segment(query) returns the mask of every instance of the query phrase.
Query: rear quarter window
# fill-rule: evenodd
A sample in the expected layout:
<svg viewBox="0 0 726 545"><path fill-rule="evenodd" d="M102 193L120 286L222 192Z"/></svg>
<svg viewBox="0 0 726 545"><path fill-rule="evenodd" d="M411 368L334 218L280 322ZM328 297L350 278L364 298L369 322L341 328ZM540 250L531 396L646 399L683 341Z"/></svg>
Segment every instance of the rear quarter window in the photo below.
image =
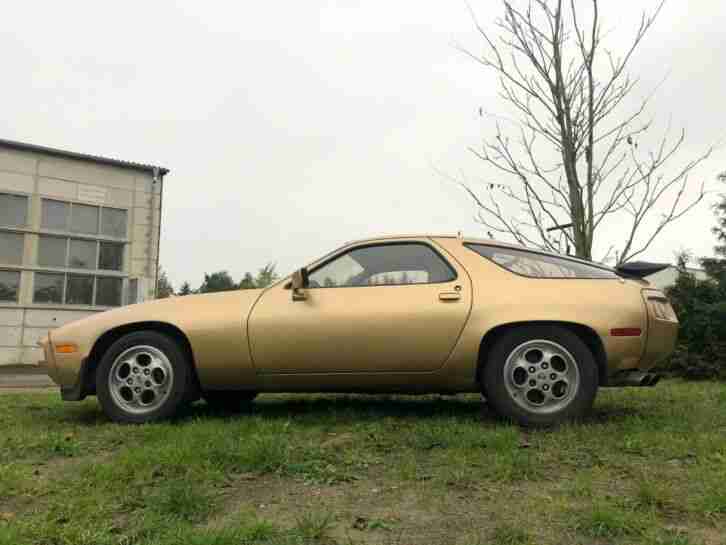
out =
<svg viewBox="0 0 726 545"><path fill-rule="evenodd" d="M467 248L490 260L513 273L532 278L562 278L585 279L615 279L619 276L612 270L594 265L581 261L553 255L523 250L479 244L464 244Z"/></svg>

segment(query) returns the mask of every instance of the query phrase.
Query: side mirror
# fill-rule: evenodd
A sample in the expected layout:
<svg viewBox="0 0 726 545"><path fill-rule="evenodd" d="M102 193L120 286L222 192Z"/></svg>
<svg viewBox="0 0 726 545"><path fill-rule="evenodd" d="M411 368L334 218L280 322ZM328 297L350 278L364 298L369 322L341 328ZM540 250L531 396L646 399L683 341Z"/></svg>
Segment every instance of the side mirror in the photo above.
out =
<svg viewBox="0 0 726 545"><path fill-rule="evenodd" d="M308 287L308 270L304 267L294 272L291 280L292 287L292 297L293 301L301 301L307 299L307 295L304 290Z"/></svg>

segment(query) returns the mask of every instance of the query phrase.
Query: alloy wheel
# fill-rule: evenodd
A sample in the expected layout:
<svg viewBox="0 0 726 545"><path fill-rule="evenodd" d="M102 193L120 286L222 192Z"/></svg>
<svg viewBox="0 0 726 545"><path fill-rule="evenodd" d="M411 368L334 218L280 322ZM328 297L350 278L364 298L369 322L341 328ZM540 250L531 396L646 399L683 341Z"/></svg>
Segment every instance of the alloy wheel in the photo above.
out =
<svg viewBox="0 0 726 545"><path fill-rule="evenodd" d="M171 394L174 375L173 367L164 352L152 346L143 345L131 347L124 351L115 359L108 376L108 386L113 401L123 410L133 414L142 415L150 413L159 408Z"/></svg>
<svg viewBox="0 0 726 545"><path fill-rule="evenodd" d="M580 374L577 363L569 351L559 344L548 340L530 340L516 347L510 354L503 367L505 387L512 400L527 411L538 414L546 414L559 411L566 407L576 395L580 380Z"/></svg>

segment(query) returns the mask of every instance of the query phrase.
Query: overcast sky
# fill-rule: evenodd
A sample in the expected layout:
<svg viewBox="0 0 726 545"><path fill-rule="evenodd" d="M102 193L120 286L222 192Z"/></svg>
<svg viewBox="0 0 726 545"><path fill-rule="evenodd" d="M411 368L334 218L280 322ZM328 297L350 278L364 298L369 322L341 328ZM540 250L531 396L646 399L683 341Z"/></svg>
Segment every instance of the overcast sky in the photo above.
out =
<svg viewBox="0 0 726 545"><path fill-rule="evenodd" d="M434 171L481 178L483 168L466 149L479 143L484 130L477 108L498 111L495 80L453 47L454 42L476 50L481 47L464 1L366 1L175 2L160 0L151 2L16 2L4 9L0 43L3 65L0 137L168 167L171 171L165 186L161 262L176 286L186 279L198 286L204 271L227 269L236 278L273 260L283 274L350 240L385 233L432 232L484 235L484 229L472 220L474 209L463 192ZM720 0L670 1L634 59L630 70L641 77L644 95L665 76L650 111L688 131L683 161L726 137L723 94L726 84L724 64L726 8ZM714 242L708 230L715 221L706 203L660 237L644 258L670 261L678 248L689 248L699 255L709 255ZM602 14L614 50L634 28L639 10L655 3L608 0ZM715 174L726 169L724 147L693 174L716 190ZM496 0L472 0L473 8L484 24L501 14ZM619 237L615 229L600 236Z"/></svg>

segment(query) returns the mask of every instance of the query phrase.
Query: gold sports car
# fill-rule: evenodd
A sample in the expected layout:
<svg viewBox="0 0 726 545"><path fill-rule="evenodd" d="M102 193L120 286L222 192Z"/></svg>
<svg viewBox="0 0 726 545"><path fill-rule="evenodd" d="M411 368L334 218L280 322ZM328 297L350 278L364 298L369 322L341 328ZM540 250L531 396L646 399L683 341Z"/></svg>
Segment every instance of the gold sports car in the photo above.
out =
<svg viewBox="0 0 726 545"><path fill-rule="evenodd" d="M438 393L481 392L496 413L525 425L549 425L580 416L591 407L599 386L653 386L660 377L647 371L673 351L679 322L663 293L650 287L641 277L664 266L636 262L614 269L566 256L536 251L495 241L443 236L400 236L364 240L348 244L267 288L162 299L100 313L55 329L41 343L46 358L40 364L59 386L64 400L80 400L95 394L107 415L115 421L137 423L171 417L182 404L204 398L208 403L233 408L249 403L259 392Z"/></svg>

